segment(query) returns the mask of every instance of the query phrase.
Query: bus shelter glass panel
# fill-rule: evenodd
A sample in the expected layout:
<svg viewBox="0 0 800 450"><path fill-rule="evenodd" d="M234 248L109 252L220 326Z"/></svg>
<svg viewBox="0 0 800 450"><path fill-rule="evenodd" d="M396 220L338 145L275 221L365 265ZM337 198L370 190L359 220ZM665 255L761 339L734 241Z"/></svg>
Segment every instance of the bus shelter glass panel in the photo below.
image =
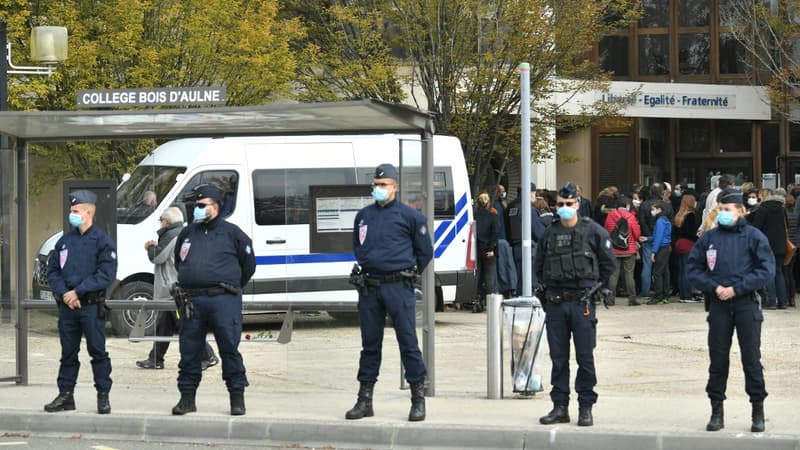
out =
<svg viewBox="0 0 800 450"><path fill-rule="evenodd" d="M16 216L16 208L11 199L11 188L15 186L16 175L10 180L3 180L2 192L4 204L1 209L0 220L0 267L2 275L0 279L0 379L12 378L17 376L18 367L16 363L17 353L17 329L18 307L16 284L17 272L15 266L12 262L16 260L16 256L19 251L28 251L16 247L16 238L15 225L13 221ZM13 170L11 150L1 149L3 163L11 165Z"/></svg>

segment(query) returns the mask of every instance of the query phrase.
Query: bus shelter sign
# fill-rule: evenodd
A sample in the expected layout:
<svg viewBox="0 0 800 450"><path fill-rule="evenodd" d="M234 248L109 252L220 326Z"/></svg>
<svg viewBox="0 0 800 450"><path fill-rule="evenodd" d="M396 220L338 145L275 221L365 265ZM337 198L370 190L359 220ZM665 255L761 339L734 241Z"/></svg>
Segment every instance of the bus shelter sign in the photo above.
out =
<svg viewBox="0 0 800 450"><path fill-rule="evenodd" d="M78 109L101 108L119 108L137 106L153 107L160 106L198 106L225 105L227 98L225 86L217 87L153 88L112 89L108 90L79 90L77 94L77 105Z"/></svg>

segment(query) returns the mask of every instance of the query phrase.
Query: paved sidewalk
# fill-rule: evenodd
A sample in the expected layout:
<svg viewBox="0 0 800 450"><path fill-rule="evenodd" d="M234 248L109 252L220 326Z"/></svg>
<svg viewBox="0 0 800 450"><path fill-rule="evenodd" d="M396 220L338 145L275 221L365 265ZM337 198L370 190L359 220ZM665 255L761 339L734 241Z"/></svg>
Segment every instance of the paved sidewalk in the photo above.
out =
<svg viewBox="0 0 800 450"><path fill-rule="evenodd" d="M387 329L381 380L375 390L375 417L347 422L343 413L354 404L357 384L354 378L360 344L357 327L315 320L300 322L289 345L244 343L242 348L251 386L246 392L247 416L233 418L228 415L228 401L219 366L208 369L198 392L198 413L178 418L169 414L176 401L177 348L170 349L165 370L144 371L133 364L145 356L150 346L111 338L108 345L113 364L112 415L97 416L90 366L84 351L81 355L83 368L76 393L77 412L46 414L41 407L56 395L58 340L47 329L48 317L35 320L30 347L31 385L0 384L0 432L28 432L41 435L112 437L139 440L203 442L222 445L232 442L291 447L358 448L457 448L540 449L548 448L713 449L800 449L800 427L795 418L799 395L794 384L800 370L800 310L765 311L762 353L769 396L766 401L767 433L750 434L750 406L743 391L743 378L735 341L732 355L725 429L714 434L703 431L710 410L704 391L707 368L705 315L700 304L672 304L633 308L618 306L599 312L597 362L599 403L594 407L595 427L578 429L576 401L571 406L572 424L540 426L537 419L552 407L547 392L524 398L511 394L506 366L504 400L486 400L485 315L462 312L438 313L436 327L436 396L427 399L428 418L424 423L408 423L409 392L399 390L399 358L393 333Z"/></svg>

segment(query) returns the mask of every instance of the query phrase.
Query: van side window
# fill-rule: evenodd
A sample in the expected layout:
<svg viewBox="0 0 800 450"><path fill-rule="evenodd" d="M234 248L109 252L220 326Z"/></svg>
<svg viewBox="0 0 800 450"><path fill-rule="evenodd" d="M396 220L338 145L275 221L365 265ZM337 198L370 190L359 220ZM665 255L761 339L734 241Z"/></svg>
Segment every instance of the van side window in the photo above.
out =
<svg viewBox="0 0 800 450"><path fill-rule="evenodd" d="M450 167L435 167L433 176L434 192L434 219L448 220L452 220L455 214L455 210L452 174ZM414 208L421 209L422 193L420 168L406 168L404 171L407 177L402 180L402 193L406 197L402 200ZM359 180L359 184L367 184L372 182L374 172L374 168L358 168Z"/></svg>
<svg viewBox="0 0 800 450"><path fill-rule="evenodd" d="M220 217L225 218L231 215L235 210L238 186L238 172L229 170L211 170L195 174L184 186L181 192L176 199L175 204L183 210L186 222L191 222L195 202L191 198L192 190L197 186L201 184L212 183L220 187L225 193L223 200L223 204L220 210Z"/></svg>
<svg viewBox="0 0 800 450"><path fill-rule="evenodd" d="M253 185L255 220L257 225L288 225L309 224L310 219L309 204L309 186L356 184L355 171L351 168L318 168L312 169L304 168L302 169L284 169L254 170L253 175Z"/></svg>

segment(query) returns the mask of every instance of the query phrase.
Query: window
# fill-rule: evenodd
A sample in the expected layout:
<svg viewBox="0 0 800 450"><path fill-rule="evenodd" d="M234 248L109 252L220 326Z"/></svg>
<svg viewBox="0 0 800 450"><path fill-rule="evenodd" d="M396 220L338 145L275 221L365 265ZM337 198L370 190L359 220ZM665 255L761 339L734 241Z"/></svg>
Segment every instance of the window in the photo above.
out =
<svg viewBox="0 0 800 450"><path fill-rule="evenodd" d="M238 176L237 172L228 170L211 170L195 174L187 184L183 188L175 201L176 205L183 209L185 220L190 223L195 203L191 195L194 188L202 184L214 183L226 192L220 211L220 216L224 218L230 216L235 209L236 199L236 194L238 186Z"/></svg>
<svg viewBox="0 0 800 450"><path fill-rule="evenodd" d="M679 70L681 74L708 74L710 66L710 35L706 33L695 33L693 34L681 34L679 37Z"/></svg>
<svg viewBox="0 0 800 450"><path fill-rule="evenodd" d="M669 74L669 36L665 34L663 35L639 35L639 75L645 76L650 75L665 75Z"/></svg>
<svg viewBox="0 0 800 450"><path fill-rule="evenodd" d="M148 217L155 209L176 182L178 175L185 172L186 167L160 166L138 166L127 181L120 185L117 191L117 224L137 224Z"/></svg>
<svg viewBox="0 0 800 450"><path fill-rule="evenodd" d="M720 74L739 74L746 73L746 51L742 44L734 38L733 34L729 32L721 32L719 38L719 46Z"/></svg>
<svg viewBox="0 0 800 450"><path fill-rule="evenodd" d="M669 17L669 0L642 0L641 4L643 15L641 19L639 19L639 28L664 28L668 27Z"/></svg>
<svg viewBox="0 0 800 450"><path fill-rule="evenodd" d="M721 120L717 122L718 133L720 140L720 151L727 153L732 152L751 152L751 146L752 132L750 122L730 120Z"/></svg>
<svg viewBox="0 0 800 450"><path fill-rule="evenodd" d="M629 36L611 35L613 36L604 36L601 40L599 46L599 62L602 69L616 76L629 76L629 66Z"/></svg>
<svg viewBox="0 0 800 450"><path fill-rule="evenodd" d="M679 152L684 153L708 153L711 145L711 121L705 120L680 120Z"/></svg>
<svg viewBox="0 0 800 450"><path fill-rule="evenodd" d="M305 168L303 169L288 169L258 170L253 173L254 202L255 220L257 225L286 225L309 224L309 185L333 185L356 184L355 173L352 168Z"/></svg>
<svg viewBox="0 0 800 450"><path fill-rule="evenodd" d="M800 124L794 123L789 123L789 150L793 152L800 152Z"/></svg>
<svg viewBox="0 0 800 450"><path fill-rule="evenodd" d="M678 5L679 27L709 27L709 15L710 11L709 4L709 0L678 0Z"/></svg>

